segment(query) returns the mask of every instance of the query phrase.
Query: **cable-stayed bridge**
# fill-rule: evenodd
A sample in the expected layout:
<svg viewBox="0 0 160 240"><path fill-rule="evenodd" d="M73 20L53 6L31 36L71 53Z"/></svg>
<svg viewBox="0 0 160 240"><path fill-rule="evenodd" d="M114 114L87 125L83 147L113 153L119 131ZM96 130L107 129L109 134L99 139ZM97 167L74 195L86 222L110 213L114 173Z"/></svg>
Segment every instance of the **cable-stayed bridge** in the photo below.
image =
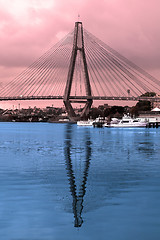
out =
<svg viewBox="0 0 160 240"><path fill-rule="evenodd" d="M32 100L63 99L67 112L71 118L77 117L76 116L71 104L72 102L83 103L85 104L82 116L88 112L92 104L93 100L128 100L137 101L141 99L148 100L154 100L159 101L159 97L150 98L148 97L139 97L146 92L154 92L160 95L160 81L155 78L139 67L121 55L106 44L84 29L81 22L76 22L74 30L71 32L33 63L15 78L0 90L0 101L15 100Z"/></svg>

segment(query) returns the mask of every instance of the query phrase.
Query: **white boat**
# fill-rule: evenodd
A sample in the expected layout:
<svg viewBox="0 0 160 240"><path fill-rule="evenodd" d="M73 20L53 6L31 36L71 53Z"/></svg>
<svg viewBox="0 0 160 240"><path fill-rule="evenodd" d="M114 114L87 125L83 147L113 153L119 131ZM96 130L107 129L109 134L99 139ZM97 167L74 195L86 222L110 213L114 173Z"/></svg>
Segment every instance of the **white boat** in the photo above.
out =
<svg viewBox="0 0 160 240"><path fill-rule="evenodd" d="M84 121L80 120L82 121L77 121L77 126L93 126L93 119L89 119L85 121Z"/></svg>
<svg viewBox="0 0 160 240"><path fill-rule="evenodd" d="M88 126L99 127L103 127L103 124L106 123L106 119L103 119L105 118L98 116L100 117L97 117L94 121L93 119L89 119L85 121L80 120L82 121L77 121L77 126Z"/></svg>
<svg viewBox="0 0 160 240"><path fill-rule="evenodd" d="M104 119L104 118L100 116L96 118L93 122L93 127L104 127L102 126L106 123L106 119Z"/></svg>
<svg viewBox="0 0 160 240"><path fill-rule="evenodd" d="M139 120L141 119L135 118L131 118L130 116L126 115L120 120L121 119L114 119L108 124L104 124L105 127L123 128L129 128L136 127L134 128L141 127L146 127L148 123L149 122L143 121Z"/></svg>

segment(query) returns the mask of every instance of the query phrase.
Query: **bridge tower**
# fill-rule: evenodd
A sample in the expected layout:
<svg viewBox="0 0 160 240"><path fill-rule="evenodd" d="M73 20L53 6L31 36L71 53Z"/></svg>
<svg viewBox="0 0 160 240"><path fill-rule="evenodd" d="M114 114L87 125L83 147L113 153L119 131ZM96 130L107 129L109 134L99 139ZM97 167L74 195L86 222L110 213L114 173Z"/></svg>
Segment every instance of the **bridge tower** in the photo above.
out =
<svg viewBox="0 0 160 240"><path fill-rule="evenodd" d="M72 101L70 94L73 80L73 74L74 74L77 52L80 51L80 56L81 56L84 68L84 81L86 94L86 98L85 100L83 99L80 101L76 101L78 102L86 103L80 116L81 117L83 117L88 114L92 104L93 100L92 101L91 88L89 78L88 70L87 65L85 51L84 46L83 29L82 22L76 22L75 24L74 35L72 52L67 79L67 81L65 89L63 101L66 108L66 110L71 121L72 120L76 120L78 119L72 106L71 103L72 102L76 102L75 101Z"/></svg>

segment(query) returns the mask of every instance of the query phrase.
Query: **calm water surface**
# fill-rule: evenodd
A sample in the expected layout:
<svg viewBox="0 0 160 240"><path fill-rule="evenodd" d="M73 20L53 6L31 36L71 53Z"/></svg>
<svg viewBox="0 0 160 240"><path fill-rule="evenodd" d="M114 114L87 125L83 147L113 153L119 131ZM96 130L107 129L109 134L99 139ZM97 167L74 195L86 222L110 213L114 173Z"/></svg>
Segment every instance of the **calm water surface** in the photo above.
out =
<svg viewBox="0 0 160 240"><path fill-rule="evenodd" d="M0 123L0 239L5 240L73 240L80 239L87 240L92 239L101 240L105 239L114 240L160 240L160 129L102 129L83 127L77 127L76 125L68 124L30 123Z"/></svg>

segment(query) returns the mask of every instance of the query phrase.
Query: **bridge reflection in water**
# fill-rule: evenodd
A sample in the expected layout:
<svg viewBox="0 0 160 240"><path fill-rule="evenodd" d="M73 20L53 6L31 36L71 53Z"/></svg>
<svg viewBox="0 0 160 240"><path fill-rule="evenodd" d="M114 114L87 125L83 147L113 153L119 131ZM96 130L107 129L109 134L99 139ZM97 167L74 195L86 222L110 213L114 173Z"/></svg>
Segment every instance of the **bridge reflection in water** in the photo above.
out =
<svg viewBox="0 0 160 240"><path fill-rule="evenodd" d="M90 138L89 131L86 131L86 134L84 135L85 155L85 159L83 159L84 166L82 172L81 171L81 167L75 171L74 170L74 163L73 159L76 161L82 161L81 157L82 158L81 152L76 151L76 160L75 158L75 154L73 157L73 154L72 149L73 151L72 141L73 125L69 123L66 127L65 145L64 150L65 160L67 173L70 187L70 190L73 200L72 204L74 217L74 226L77 227L81 227L83 222L82 215L83 206L83 202L86 191L86 187L87 179L89 168L91 157L91 143ZM80 179L77 180L78 177L74 174L78 172L78 171L82 173ZM76 162L75 165L77 165Z"/></svg>

